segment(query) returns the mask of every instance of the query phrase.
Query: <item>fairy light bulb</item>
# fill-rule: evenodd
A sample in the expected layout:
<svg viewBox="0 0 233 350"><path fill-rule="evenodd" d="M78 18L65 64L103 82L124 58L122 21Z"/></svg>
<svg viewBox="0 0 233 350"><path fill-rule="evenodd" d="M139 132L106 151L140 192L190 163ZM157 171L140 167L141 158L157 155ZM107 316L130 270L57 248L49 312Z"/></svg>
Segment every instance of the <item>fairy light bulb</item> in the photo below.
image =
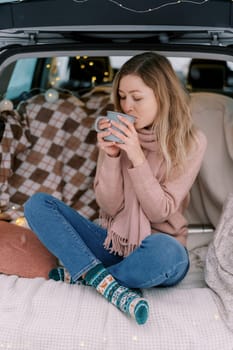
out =
<svg viewBox="0 0 233 350"><path fill-rule="evenodd" d="M52 103L57 101L59 97L59 96L58 92L54 89L48 89L45 94L45 97L46 101Z"/></svg>
<svg viewBox="0 0 233 350"><path fill-rule="evenodd" d="M12 101L8 100L9 99L5 99L1 101L0 104L0 112L8 111L12 111L14 108Z"/></svg>
<svg viewBox="0 0 233 350"><path fill-rule="evenodd" d="M26 227L28 226L26 218L23 216L21 216L17 218L14 223L19 226Z"/></svg>

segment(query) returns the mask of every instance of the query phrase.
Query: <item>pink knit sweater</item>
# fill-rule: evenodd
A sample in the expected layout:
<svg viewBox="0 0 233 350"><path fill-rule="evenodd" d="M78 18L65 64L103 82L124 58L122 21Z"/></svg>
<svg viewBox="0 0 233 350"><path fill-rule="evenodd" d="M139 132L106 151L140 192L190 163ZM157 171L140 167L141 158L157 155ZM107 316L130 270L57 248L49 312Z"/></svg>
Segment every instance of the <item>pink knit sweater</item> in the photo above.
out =
<svg viewBox="0 0 233 350"><path fill-rule="evenodd" d="M185 246L187 235L187 222L183 215L184 211L189 203L189 191L199 171L206 148L206 138L202 132L198 130L198 141L197 146L188 157L184 172L176 176L169 180L165 180L164 161L161 155L158 151L158 144L155 152L145 152L146 156L144 163L136 167L132 167L129 162L125 153L121 152L120 156L115 158L107 156L105 153L100 152L100 154L94 186L97 201L102 211L108 218L112 218L106 226L110 232L112 224L114 227L114 219L117 223L116 228L120 233L124 231L123 235L125 244L131 243L132 238L128 239L126 230L130 230L134 225L135 232L140 226L139 230L145 229L150 231L146 235L163 232L173 236L177 239ZM143 218L138 220L134 215L135 220L128 219L126 215L121 214L125 212L131 212L131 205L133 205L133 198L136 198L141 217ZM134 245L139 245L140 241L135 240ZM127 255L130 251L128 253L120 252L123 255ZM149 224L149 229L146 225L147 220ZM122 170L126 167L126 173ZM119 253L118 249L115 250Z"/></svg>

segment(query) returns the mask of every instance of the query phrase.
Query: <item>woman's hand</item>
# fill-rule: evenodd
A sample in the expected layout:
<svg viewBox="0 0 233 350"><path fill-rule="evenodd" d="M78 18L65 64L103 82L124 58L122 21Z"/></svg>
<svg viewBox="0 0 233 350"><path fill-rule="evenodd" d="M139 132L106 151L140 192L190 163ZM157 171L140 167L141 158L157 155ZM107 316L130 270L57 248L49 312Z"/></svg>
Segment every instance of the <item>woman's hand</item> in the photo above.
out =
<svg viewBox="0 0 233 350"><path fill-rule="evenodd" d="M116 127L124 133L119 132L115 129L110 127L109 131L114 135L121 139L123 143L116 143L116 144L120 150L121 149L125 151L129 159L132 163L134 168L135 167L143 163L145 159L145 156L142 150L139 140L137 132L133 124L125 118L119 115L118 118L123 123L119 123L115 121L112 121L111 124Z"/></svg>
<svg viewBox="0 0 233 350"><path fill-rule="evenodd" d="M97 133L97 140L99 148L106 152L110 157L116 157L120 154L120 150L118 146L119 145L118 143L104 140L105 137L111 135L110 126L111 128L111 122L106 118L102 118L99 122L98 124L98 128L103 131Z"/></svg>

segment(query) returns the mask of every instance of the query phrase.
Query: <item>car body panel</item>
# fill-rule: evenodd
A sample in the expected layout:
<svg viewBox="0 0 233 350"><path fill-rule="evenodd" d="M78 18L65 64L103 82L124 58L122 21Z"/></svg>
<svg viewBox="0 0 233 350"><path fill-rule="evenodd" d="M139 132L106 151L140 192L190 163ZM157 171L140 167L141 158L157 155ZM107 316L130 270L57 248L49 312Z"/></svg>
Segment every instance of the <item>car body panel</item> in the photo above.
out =
<svg viewBox="0 0 233 350"><path fill-rule="evenodd" d="M41 44L46 38L67 40L79 42L93 39L107 43L126 40L133 43L142 42L144 36L152 41L161 43L166 42L195 43L195 38L207 44L219 44L227 46L233 43L233 17L232 2L228 0L213 0L181 1L175 2L162 0L158 1L149 0L143 2L130 0L123 1L101 0L96 1L86 0L81 1L67 0L64 7L64 0L31 0L15 2L0 4L0 25L1 33L0 42L2 47L5 38L5 44L13 38L21 39L24 44L29 43L32 39Z"/></svg>
<svg viewBox="0 0 233 350"><path fill-rule="evenodd" d="M102 0L95 1L87 0L79 1L67 0L64 6L64 0L27 0L29 1L14 2L1 5L1 13L10 9L11 13L11 21L7 26L2 24L2 14L0 17L1 29L17 28L38 27L75 26L108 26L117 25L143 26L147 25L156 26L162 25L171 26L178 26L226 27L231 27L232 23L232 3L228 0L210 0L184 1L176 2L161 0L157 1L151 0L138 1L132 0L120 0L122 1Z"/></svg>
<svg viewBox="0 0 233 350"><path fill-rule="evenodd" d="M194 1L184 0L175 2L168 0L148 0L144 1L124 0L120 2L111 0L67 0L64 7L64 0L23 0L0 3L0 72L2 82L0 92L3 96L7 81L6 77L12 69L11 65L20 59L37 57L42 58L61 56L87 55L92 56L131 56L142 51L153 50L169 56L200 58L210 58L231 61L233 54L232 2L228 0L198 0Z"/></svg>

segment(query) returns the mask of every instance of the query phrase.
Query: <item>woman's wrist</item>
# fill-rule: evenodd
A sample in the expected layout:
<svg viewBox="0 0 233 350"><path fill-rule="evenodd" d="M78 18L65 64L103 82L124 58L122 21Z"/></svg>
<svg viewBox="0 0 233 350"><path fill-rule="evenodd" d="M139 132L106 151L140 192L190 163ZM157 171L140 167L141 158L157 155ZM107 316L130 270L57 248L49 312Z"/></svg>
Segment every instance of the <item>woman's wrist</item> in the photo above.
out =
<svg viewBox="0 0 233 350"><path fill-rule="evenodd" d="M145 160L145 158L140 158L142 159L138 159L133 162L132 161L133 167L135 167L139 166L143 164Z"/></svg>
<svg viewBox="0 0 233 350"><path fill-rule="evenodd" d="M144 163L145 159L146 159L144 154L142 151L141 153L137 155L138 156L133 159L131 159L131 160L133 167L135 167L139 166Z"/></svg>

